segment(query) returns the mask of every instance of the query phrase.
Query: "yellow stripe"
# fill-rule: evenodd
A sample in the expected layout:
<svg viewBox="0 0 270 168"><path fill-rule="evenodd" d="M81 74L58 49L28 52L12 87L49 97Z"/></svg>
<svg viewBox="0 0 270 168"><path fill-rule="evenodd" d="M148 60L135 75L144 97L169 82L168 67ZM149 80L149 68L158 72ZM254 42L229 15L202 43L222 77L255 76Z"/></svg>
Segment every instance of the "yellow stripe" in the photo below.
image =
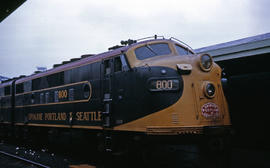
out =
<svg viewBox="0 0 270 168"><path fill-rule="evenodd" d="M15 125L26 125L23 123L15 123Z"/></svg>
<svg viewBox="0 0 270 168"><path fill-rule="evenodd" d="M40 124L30 123L26 124L22 123L15 123L15 125L26 126L35 126L46 127L50 127L65 128L75 128L90 129L100 129L98 130L104 129L100 126L92 126L76 125L71 125L73 126L68 125L64 125L50 124Z"/></svg>
<svg viewBox="0 0 270 168"><path fill-rule="evenodd" d="M2 122L0 123L7 124L11 124L11 122L8 122L4 121L6 122Z"/></svg>
<svg viewBox="0 0 270 168"><path fill-rule="evenodd" d="M1 107L3 109L7 109L12 107L10 106L5 106Z"/></svg>
<svg viewBox="0 0 270 168"><path fill-rule="evenodd" d="M52 105L61 104L75 103L82 102L87 102L90 100L88 99L86 100L81 100L73 101L69 101L54 103L40 104L29 105L19 106L14 106L17 108L27 107L42 106Z"/></svg>
<svg viewBox="0 0 270 168"><path fill-rule="evenodd" d="M101 130L104 129L100 126L87 126L77 125L73 125L72 128L76 128L89 129L97 129Z"/></svg>
<svg viewBox="0 0 270 168"><path fill-rule="evenodd" d="M88 84L90 88L90 94L88 99L84 100L67 101L63 102L57 102L53 103L41 104L25 105L19 106L14 106L17 108L27 107L42 106L52 105L61 104L74 103L83 102L87 102L91 99L92 95L92 87L90 82L88 81L83 81L81 82L80 82L69 84L64 85L50 88L43 89L29 92L18 94L16 94L16 96L26 94L37 92L43 91L46 90L54 89L64 87L80 84L84 83L88 83Z"/></svg>
<svg viewBox="0 0 270 168"><path fill-rule="evenodd" d="M67 128L72 128L68 125L64 125L50 124L38 124L31 123L27 124L24 125L28 126L33 126L48 127L52 127Z"/></svg>
<svg viewBox="0 0 270 168"><path fill-rule="evenodd" d="M57 89L58 88L70 86L84 83L88 83L91 89L91 85L89 81L82 81L80 82L72 83L64 85L52 87L51 88L47 88L33 91L26 92L18 94L15 95L17 96L27 94L32 93L44 91L48 90Z"/></svg>
<svg viewBox="0 0 270 168"><path fill-rule="evenodd" d="M2 98L11 97L11 93L10 95L0 96L0 98Z"/></svg>
<svg viewBox="0 0 270 168"><path fill-rule="evenodd" d="M69 165L69 168L96 168L96 166L85 164L82 164L78 165Z"/></svg>

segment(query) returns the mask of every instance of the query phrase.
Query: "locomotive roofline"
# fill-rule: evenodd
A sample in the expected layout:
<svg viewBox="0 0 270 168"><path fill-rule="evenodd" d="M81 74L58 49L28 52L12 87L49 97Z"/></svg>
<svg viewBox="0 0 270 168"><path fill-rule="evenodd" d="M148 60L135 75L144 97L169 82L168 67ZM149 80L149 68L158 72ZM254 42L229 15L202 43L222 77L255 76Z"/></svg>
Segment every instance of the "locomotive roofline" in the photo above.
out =
<svg viewBox="0 0 270 168"><path fill-rule="evenodd" d="M39 74L34 74L18 80L17 79L16 84L24 82L30 80L34 79L48 75L56 73L70 69L77 67L78 67L92 63L93 63L100 60L111 57L112 56L120 54L130 48L130 46L125 46L127 47L122 47L118 49L111 51L106 52L89 57L83 58L74 62L68 63L55 68L50 69L45 72L37 73Z"/></svg>
<svg viewBox="0 0 270 168"><path fill-rule="evenodd" d="M13 81L17 79L11 79L10 81L6 82L0 84L0 88L4 88L3 87L12 85Z"/></svg>
<svg viewBox="0 0 270 168"><path fill-rule="evenodd" d="M109 51L102 53L94 55L94 56L83 58L74 62L72 62L50 69L45 72L40 72L42 73L35 74L18 79L14 79L16 84L22 83L26 81L35 79L41 77L64 71L70 69L81 66L96 62L97 61L108 58L113 56L118 55L127 51L135 46L136 46L140 45L144 43L157 42L170 42L175 43L193 52L194 55L196 53L191 49L193 48L188 48L188 47L180 43L182 41L179 41L171 39L167 39L163 38L164 39L156 39L146 40L134 43L130 45L121 47L114 50ZM4 86L1 83L0 87ZM9 83L11 84L13 80Z"/></svg>

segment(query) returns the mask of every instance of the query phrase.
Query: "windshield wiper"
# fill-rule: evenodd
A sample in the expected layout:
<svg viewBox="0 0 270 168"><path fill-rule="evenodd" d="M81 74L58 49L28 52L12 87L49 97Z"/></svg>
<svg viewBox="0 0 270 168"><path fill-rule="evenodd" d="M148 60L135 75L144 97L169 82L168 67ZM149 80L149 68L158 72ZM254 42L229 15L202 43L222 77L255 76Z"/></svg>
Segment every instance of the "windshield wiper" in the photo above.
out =
<svg viewBox="0 0 270 168"><path fill-rule="evenodd" d="M146 43L145 47L148 48L151 52L155 54L155 56L159 55L147 44Z"/></svg>

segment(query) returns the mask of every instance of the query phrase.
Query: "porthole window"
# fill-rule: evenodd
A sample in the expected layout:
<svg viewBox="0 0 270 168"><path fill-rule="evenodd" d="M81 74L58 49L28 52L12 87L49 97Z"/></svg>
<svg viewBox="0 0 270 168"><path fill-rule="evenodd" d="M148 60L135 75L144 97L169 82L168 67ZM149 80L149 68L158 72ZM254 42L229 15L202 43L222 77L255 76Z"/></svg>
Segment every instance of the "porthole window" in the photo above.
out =
<svg viewBox="0 0 270 168"><path fill-rule="evenodd" d="M49 103L49 99L50 95L49 92L46 92L45 95L45 103Z"/></svg>
<svg viewBox="0 0 270 168"><path fill-rule="evenodd" d="M33 94L32 92L31 97L31 103L34 104L35 102L34 92Z"/></svg>
<svg viewBox="0 0 270 168"><path fill-rule="evenodd" d="M40 93L40 104L43 104L44 102L44 93Z"/></svg>
<svg viewBox="0 0 270 168"><path fill-rule="evenodd" d="M54 102L59 102L58 95L58 91L54 91Z"/></svg>
<svg viewBox="0 0 270 168"><path fill-rule="evenodd" d="M87 84L86 83L83 87L83 96L85 99L89 98L90 94L90 86Z"/></svg>

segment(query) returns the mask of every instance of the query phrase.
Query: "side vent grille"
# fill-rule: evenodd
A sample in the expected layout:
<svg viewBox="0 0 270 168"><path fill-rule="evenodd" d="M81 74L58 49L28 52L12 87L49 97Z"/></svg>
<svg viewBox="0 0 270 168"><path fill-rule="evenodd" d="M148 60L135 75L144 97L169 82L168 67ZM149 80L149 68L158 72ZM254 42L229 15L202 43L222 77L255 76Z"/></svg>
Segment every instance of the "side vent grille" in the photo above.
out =
<svg viewBox="0 0 270 168"><path fill-rule="evenodd" d="M176 113L172 113L172 123L174 124L178 124L179 122L179 115Z"/></svg>

